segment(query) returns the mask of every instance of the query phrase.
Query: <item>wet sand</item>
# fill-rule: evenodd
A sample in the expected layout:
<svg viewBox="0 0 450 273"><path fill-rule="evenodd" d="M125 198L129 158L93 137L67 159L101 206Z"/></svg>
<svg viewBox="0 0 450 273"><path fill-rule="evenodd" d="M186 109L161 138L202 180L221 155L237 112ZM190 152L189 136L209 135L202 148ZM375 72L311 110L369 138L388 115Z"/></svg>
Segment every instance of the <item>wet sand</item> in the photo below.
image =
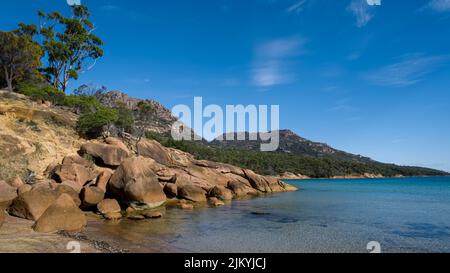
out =
<svg viewBox="0 0 450 273"><path fill-rule="evenodd" d="M35 222L14 217L7 216L6 221L0 229L0 253L69 253L72 251L67 249L68 243L74 241L73 239L62 236L58 234L42 234L34 232L32 227ZM80 241L81 251L87 253L97 253L102 252L89 243Z"/></svg>
<svg viewBox="0 0 450 273"><path fill-rule="evenodd" d="M160 240L154 237L150 239L145 237L145 234L160 233L169 230L163 221L158 223L149 225L148 221L137 222L125 219L118 221L107 221L98 216L87 213L88 225L81 233L67 233L63 232L47 234L37 233L33 231L32 227L35 222L14 217L7 216L4 224L0 230L0 253L71 253L72 250L67 248L70 242L79 242L81 253L171 253L184 252L183 249L177 248L170 246L170 240Z"/></svg>

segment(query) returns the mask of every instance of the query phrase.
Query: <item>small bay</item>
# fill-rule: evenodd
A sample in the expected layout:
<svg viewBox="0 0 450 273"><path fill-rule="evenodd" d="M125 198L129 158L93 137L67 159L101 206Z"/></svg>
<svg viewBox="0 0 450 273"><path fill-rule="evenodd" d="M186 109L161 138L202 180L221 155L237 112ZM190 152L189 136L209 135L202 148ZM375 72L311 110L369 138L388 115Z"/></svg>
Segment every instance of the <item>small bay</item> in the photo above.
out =
<svg viewBox="0 0 450 273"><path fill-rule="evenodd" d="M382 252L450 252L450 177L428 177L426 178L401 178L338 180L301 180L288 182L302 189L297 192L273 194L263 198L255 198L235 201L219 208L197 208L191 211L175 209L166 209L164 218L152 221L134 222L130 220L124 220L118 223L98 222L87 228L86 232L109 241L113 241L134 252L284 252L343 253L348 252L367 253L367 243L374 241L380 243Z"/></svg>

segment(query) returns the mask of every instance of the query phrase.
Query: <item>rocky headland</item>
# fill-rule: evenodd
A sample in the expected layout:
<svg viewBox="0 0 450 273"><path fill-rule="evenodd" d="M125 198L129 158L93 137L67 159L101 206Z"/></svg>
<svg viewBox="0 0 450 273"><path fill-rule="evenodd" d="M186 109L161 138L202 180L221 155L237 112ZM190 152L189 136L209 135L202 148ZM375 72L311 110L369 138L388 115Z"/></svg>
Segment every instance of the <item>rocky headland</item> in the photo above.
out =
<svg viewBox="0 0 450 273"><path fill-rule="evenodd" d="M198 206L218 207L235 199L251 196L263 196L270 193L294 191L298 189L274 177L262 176L250 170L216 162L196 160L192 155L175 149L163 147L158 141L130 136L122 138L107 136L89 141L80 138L74 129L77 115L66 109L32 101L21 95L2 92L0 102L0 239L4 246L14 244L18 240L23 242L22 246L12 250L33 252L39 249L25 247L28 237L30 241L39 238L49 246L59 237L67 239L61 232L75 233L83 230L92 220L87 215L97 215L94 219L108 221L119 221L125 218L138 221L149 221L165 216L160 207L171 207L190 210ZM14 226L23 232L14 234ZM2 247L0 251L8 251Z"/></svg>

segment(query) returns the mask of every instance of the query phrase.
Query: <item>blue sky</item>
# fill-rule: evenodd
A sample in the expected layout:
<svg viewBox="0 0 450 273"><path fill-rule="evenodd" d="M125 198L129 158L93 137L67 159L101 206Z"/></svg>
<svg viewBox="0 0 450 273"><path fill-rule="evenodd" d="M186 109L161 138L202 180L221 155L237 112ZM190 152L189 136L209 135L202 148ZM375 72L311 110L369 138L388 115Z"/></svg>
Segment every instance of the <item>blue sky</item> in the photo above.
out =
<svg viewBox="0 0 450 273"><path fill-rule="evenodd" d="M450 0L382 0L382 6L368 6L365 0L200 0L194 1L82 0L91 10L97 28L96 32L105 42L105 55L90 72L82 75L79 81L71 83L71 89L83 83L93 83L124 91L133 96L158 100L170 108L179 103L192 105L194 96L202 96L205 104L280 104L281 127L291 129L304 137L329 144L343 150L368 156L380 161L450 170ZM3 12L0 21L0 30L14 29L18 22L36 23L36 9L67 11L65 0L19 0L2 3Z"/></svg>

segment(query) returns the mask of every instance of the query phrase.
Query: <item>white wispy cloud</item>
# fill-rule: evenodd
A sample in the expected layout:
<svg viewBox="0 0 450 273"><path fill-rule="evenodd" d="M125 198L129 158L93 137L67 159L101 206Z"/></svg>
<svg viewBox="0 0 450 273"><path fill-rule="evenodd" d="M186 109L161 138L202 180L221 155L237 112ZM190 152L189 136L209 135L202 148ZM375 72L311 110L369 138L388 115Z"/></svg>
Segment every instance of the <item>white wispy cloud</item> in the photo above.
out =
<svg viewBox="0 0 450 273"><path fill-rule="evenodd" d="M368 5L367 0L352 0L348 7L347 6L347 11L351 13L355 16L356 20L356 26L360 28L365 26L366 25L372 20L374 16L370 9L371 7Z"/></svg>
<svg viewBox="0 0 450 273"><path fill-rule="evenodd" d="M432 10L438 12L449 12L450 10L450 0L433 0L429 3L428 3L427 7Z"/></svg>
<svg viewBox="0 0 450 273"><path fill-rule="evenodd" d="M260 64L253 68L253 80L254 84L260 87L268 87L282 84L286 83L290 81L290 76L286 75L286 72L282 70L278 62L274 61L269 61Z"/></svg>
<svg viewBox="0 0 450 273"><path fill-rule="evenodd" d="M413 85L422 81L424 77L436 71L440 66L447 64L450 60L450 55L428 56L417 54L408 56L402 57L401 60L395 63L391 64L369 73L365 76L368 80L380 86L395 87L404 87Z"/></svg>
<svg viewBox="0 0 450 273"><path fill-rule="evenodd" d="M287 10L287 12L292 13L298 13L302 12L306 3L306 0L302 0L290 6Z"/></svg>
<svg viewBox="0 0 450 273"><path fill-rule="evenodd" d="M268 87L288 83L293 80L291 73L290 63L290 59L304 52L303 47L305 40L298 36L277 39L264 43L256 47L255 52L255 58L252 71L252 80L255 85L261 87Z"/></svg>

